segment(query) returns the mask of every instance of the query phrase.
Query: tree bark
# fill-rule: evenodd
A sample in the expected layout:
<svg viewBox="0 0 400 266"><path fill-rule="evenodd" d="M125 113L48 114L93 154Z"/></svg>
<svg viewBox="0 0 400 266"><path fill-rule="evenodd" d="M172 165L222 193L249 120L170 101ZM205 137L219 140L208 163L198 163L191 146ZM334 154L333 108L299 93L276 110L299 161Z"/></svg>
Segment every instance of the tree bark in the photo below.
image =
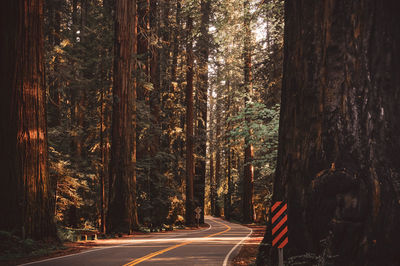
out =
<svg viewBox="0 0 400 266"><path fill-rule="evenodd" d="M252 164L253 157L254 157L252 144L251 146L250 142L250 138L251 133L250 129L245 139L245 151L244 168L243 191L243 197L242 201L243 207L243 223L252 223L254 219L253 193L254 187L253 183L254 181L254 168ZM251 34L252 36L251 27L251 23L250 2L247 0L244 3L244 28L245 32L244 47L244 82L246 90L245 103L246 108L252 94L252 61ZM250 127L250 118L246 117L246 124Z"/></svg>
<svg viewBox="0 0 400 266"><path fill-rule="evenodd" d="M232 204L233 185L232 176L232 154L233 152L230 146L229 133L232 129L232 127L231 122L227 122L229 123L226 123L227 129L225 135L225 142L227 162L227 191L224 210L224 215L227 220L231 220ZM227 80L226 84L228 96L227 103L226 115L227 119L230 115L229 107L230 108L232 103L231 86L230 80Z"/></svg>
<svg viewBox="0 0 400 266"><path fill-rule="evenodd" d="M215 135L214 130L215 126L214 125L215 107L214 109L215 104L214 101L213 92L211 89L210 94L210 99L209 130L208 136L209 140L209 156L210 160L209 165L210 163L209 169L210 197L209 199L210 203L210 209L211 215L215 215L215 183L214 156L215 143L214 139Z"/></svg>
<svg viewBox="0 0 400 266"><path fill-rule="evenodd" d="M174 32L173 45L172 65L171 74L171 81L176 83L177 79L178 58L180 46L180 42L181 22L181 0L177 0L176 10L176 14L175 19L176 19L175 26L176 27Z"/></svg>
<svg viewBox="0 0 400 266"><path fill-rule="evenodd" d="M396 265L400 260L399 251L391 247L396 246L400 235L400 143L399 133L400 117L400 75L400 22L398 14L398 1L343 1L313 1L302 0L285 2L285 24L284 71L277 171L274 186L274 200L285 200L288 204L289 247L287 256L307 253L336 255L333 265ZM259 256L259 265L266 265L271 250L265 245ZM270 233L266 232L264 244L270 243Z"/></svg>
<svg viewBox="0 0 400 266"><path fill-rule="evenodd" d="M149 145L150 151L150 155L155 158L159 150L160 140L160 111L161 113L160 104L160 60L159 56L160 52L157 43L153 43L150 47L150 78L153 85L153 90L152 90L149 103L150 107L151 118L152 126L152 140ZM158 38L159 21L158 10L158 0L150 0L150 14L149 18L150 22L150 31L153 36L152 38ZM154 172L151 176L159 174L159 165L150 170Z"/></svg>
<svg viewBox="0 0 400 266"><path fill-rule="evenodd" d="M48 155L47 148L46 112L45 107L44 52L43 27L43 1L39 0L4 1L0 14L0 27L2 34L0 53L1 61L0 65L1 103L0 121L1 125L0 138L0 164L2 176L0 180L0 210L3 216L0 220L0 230L13 231L24 238L43 239L57 236L53 220L54 210L54 194L49 176L47 162Z"/></svg>
<svg viewBox="0 0 400 266"><path fill-rule="evenodd" d="M193 111L193 81L194 75L193 40L192 35L193 25L193 21L192 17L188 14L186 27L187 33L187 38L186 57L187 61L186 78L187 82L186 91L186 187L185 220L187 225L195 225L194 208L194 157L193 153L194 149L193 136L193 120L194 116Z"/></svg>
<svg viewBox="0 0 400 266"><path fill-rule="evenodd" d="M112 138L110 172L110 199L108 214L108 231L117 232L131 232L138 227L138 222L136 202L136 147L135 143L136 109L136 93L133 76L134 64L134 47L136 40L135 30L136 14L136 1L126 0L117 0L115 10L115 37L114 60L113 116L112 120Z"/></svg>
<svg viewBox="0 0 400 266"><path fill-rule="evenodd" d="M196 205L202 209L200 223L204 223L204 201L205 189L207 145L207 111L208 89L208 68L209 48L210 44L209 37L209 30L211 7L211 0L201 0L201 17L200 34L198 47L199 53L198 59L199 77L199 87L197 91L199 95L198 99L199 101L198 105L200 114L198 121L197 132L197 140L199 141L198 148L198 159L196 160L195 175L195 197Z"/></svg>
<svg viewBox="0 0 400 266"><path fill-rule="evenodd" d="M216 108L216 112L215 116L216 118L215 125L216 129L215 142L215 172L214 176L215 180L215 192L214 196L215 206L213 215L217 217L221 217L221 207L219 203L220 201L220 196L218 192L220 188L222 179L221 162L221 155L222 151L221 146L222 145L221 140L221 129L223 121L222 120L222 97L221 88L217 88ZM218 66L217 76L220 76L220 71Z"/></svg>

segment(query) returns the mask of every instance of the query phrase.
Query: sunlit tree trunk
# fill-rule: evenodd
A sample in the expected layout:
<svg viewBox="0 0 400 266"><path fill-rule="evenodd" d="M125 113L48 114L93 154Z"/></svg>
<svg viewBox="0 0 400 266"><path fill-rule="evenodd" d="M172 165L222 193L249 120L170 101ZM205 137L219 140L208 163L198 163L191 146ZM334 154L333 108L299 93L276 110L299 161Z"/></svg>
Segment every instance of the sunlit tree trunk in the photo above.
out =
<svg viewBox="0 0 400 266"><path fill-rule="evenodd" d="M0 210L3 216L0 220L0 230L13 231L23 237L38 239L43 239L56 236L55 226L53 221L54 209L54 194L49 177L47 162L48 157L47 146L46 114L45 105L44 56L43 25L43 0L16 0L4 2L0 12L0 27L2 34L0 52L0 81L1 87L0 121L1 125L0 138L0 165L1 169L0 188Z"/></svg>
<svg viewBox="0 0 400 266"><path fill-rule="evenodd" d="M336 256L332 265L396 265L400 260L400 254L396 248L400 235L400 128L400 21L398 13L398 1L373 1L369 0L351 1L312 1L286 1L285 10L285 54L278 159L274 188L274 200L285 200L288 204L289 246L287 256L309 253L324 254ZM266 244L261 250L258 263L264 266L271 252ZM270 233L266 232L264 243L270 242Z"/></svg>
<svg viewBox="0 0 400 266"><path fill-rule="evenodd" d="M224 215L227 220L231 219L232 205L233 184L232 179L232 154L233 152L230 146L229 133L232 128L231 122L227 122L226 124L227 128L227 133L225 133L226 156L227 158L227 191L224 210ZM230 109L232 103L231 88L231 82L228 80L226 83L227 90L228 94L228 102L226 112L227 117L229 117L229 107Z"/></svg>
<svg viewBox="0 0 400 266"><path fill-rule="evenodd" d="M193 25L193 21L192 17L188 14L186 27L187 33L186 60L187 58L186 78L187 82L186 89L186 192L185 215L187 225L195 225L194 212L194 157L193 150L194 152L193 133L193 122L194 118L193 109L194 111L193 102L193 81L194 73L193 42L192 35Z"/></svg>
<svg viewBox="0 0 400 266"><path fill-rule="evenodd" d="M214 113L215 107L214 109L215 103L214 98L212 95L212 90L210 90L210 103L209 124L209 131L208 135L209 143L209 156L210 160L209 165L209 174L210 194L209 192L210 209L211 215L215 215L215 170L215 166L214 168L215 163L214 156L215 142L214 137L215 139L215 127L214 123L215 111Z"/></svg>
<svg viewBox="0 0 400 266"><path fill-rule="evenodd" d="M209 38L209 30L211 7L211 0L201 0L201 16L200 35L198 43L199 56L198 60L199 76L199 87L197 91L199 100L198 105L200 116L197 123L197 140L199 141L198 148L198 159L196 160L195 175L195 199L196 205L202 209L200 223L204 223L204 200L205 188L206 166L207 136L207 111L208 89L208 67L209 47L210 43Z"/></svg>
<svg viewBox="0 0 400 266"><path fill-rule="evenodd" d="M222 151L221 146L221 133L222 129L221 129L223 121L222 120L222 105L223 105L222 101L221 88L219 87L215 90L217 90L216 106L216 110L215 119L216 117L215 126L215 172L214 176L215 180L215 193L214 195L215 207L213 215L217 217L221 217L221 211L219 190L220 190L222 178L221 163L221 155ZM217 71L217 77L220 73L219 67Z"/></svg>
<svg viewBox="0 0 400 266"><path fill-rule="evenodd" d="M136 95L135 84L133 76L134 64L134 47L136 40L135 22L136 20L136 1L126 0L116 0L115 13L115 37L114 60L113 114L112 123L112 138L110 172L110 200L108 214L108 231L121 232L131 232L138 227L138 222L136 202L136 145L135 141L136 111Z"/></svg>
<svg viewBox="0 0 400 266"><path fill-rule="evenodd" d="M171 76L171 81L176 83L177 79L178 57L179 56L180 42L181 21L181 0L177 0L175 22L176 27L173 34L173 48Z"/></svg>
<svg viewBox="0 0 400 266"><path fill-rule="evenodd" d="M245 151L244 168L243 191L243 197L242 201L243 211L243 223L249 223L253 222L254 216L253 196L254 184L253 186L254 178L254 168L252 164L253 156L253 148L250 142L250 136L251 132L250 129L246 136L245 141ZM246 90L245 104L248 105L252 92L252 63L251 32L251 23L250 2L247 0L244 3L244 29L245 33L244 50L244 83ZM247 125L251 124L250 123L250 119L247 117L245 117Z"/></svg>

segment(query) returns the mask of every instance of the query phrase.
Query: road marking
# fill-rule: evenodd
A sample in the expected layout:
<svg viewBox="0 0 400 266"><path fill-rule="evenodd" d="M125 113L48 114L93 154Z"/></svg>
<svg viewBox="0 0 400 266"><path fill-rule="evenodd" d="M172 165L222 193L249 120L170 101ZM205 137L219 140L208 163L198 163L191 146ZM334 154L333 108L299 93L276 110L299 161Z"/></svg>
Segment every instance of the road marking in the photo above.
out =
<svg viewBox="0 0 400 266"><path fill-rule="evenodd" d="M136 265L142 262L150 259L159 255L167 252L174 249L187 245L194 242L195 241L189 241L169 247L159 251L154 252L140 258L134 260L128 263L123 265L124 266L131 266ZM231 227L230 226L218 221L217 221L213 219L209 219L212 220L225 226L227 229L223 231L219 232L203 237L201 238L208 238L222 234L231 230Z"/></svg>
<svg viewBox="0 0 400 266"><path fill-rule="evenodd" d="M249 238L253 231L250 227L250 231L249 234L245 237L238 243L234 246L226 256L223 263L223 266L227 266L229 261L229 259L231 255L237 247L241 245L243 242Z"/></svg>
<svg viewBox="0 0 400 266"><path fill-rule="evenodd" d="M20 264L20 266L32 265L36 264L64 258L81 255L88 253L100 251L109 249L114 248L122 247L131 245L137 243L133 241L139 240L134 238L130 240L129 239L129 243L113 246L101 248L95 248L85 251L73 254L70 254L62 256L51 258L46 259L38 261L29 262L29 263ZM190 232L182 234L176 234L172 237L171 238L193 234L210 230L212 227L211 223L210 225L209 223L209 227L205 229L199 230L193 231L195 232ZM154 235L155 238L159 235Z"/></svg>

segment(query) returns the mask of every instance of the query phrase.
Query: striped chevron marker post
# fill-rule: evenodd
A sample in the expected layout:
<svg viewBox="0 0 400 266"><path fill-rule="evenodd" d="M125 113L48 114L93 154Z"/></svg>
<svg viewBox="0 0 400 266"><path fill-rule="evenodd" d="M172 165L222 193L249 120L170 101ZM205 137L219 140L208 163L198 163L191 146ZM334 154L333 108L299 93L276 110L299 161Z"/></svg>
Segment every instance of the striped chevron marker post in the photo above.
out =
<svg viewBox="0 0 400 266"><path fill-rule="evenodd" d="M272 221L271 219L272 231L272 246L277 246L279 255L279 266L283 266L283 248L287 245L288 241L288 235L287 237L288 232L287 221L287 204L281 201L277 201L271 208L271 213Z"/></svg>

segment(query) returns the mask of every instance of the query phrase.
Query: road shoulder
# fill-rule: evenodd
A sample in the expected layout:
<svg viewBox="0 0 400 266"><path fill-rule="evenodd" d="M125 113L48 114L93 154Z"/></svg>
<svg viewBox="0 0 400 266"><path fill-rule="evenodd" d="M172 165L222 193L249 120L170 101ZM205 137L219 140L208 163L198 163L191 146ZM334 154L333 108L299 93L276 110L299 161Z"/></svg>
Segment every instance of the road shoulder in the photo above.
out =
<svg viewBox="0 0 400 266"><path fill-rule="evenodd" d="M253 231L249 238L243 243L238 254L235 256L231 264L231 265L236 266L251 265L255 265L257 255L259 246L264 236L266 228L266 226L256 225L243 225L250 228L253 230Z"/></svg>

